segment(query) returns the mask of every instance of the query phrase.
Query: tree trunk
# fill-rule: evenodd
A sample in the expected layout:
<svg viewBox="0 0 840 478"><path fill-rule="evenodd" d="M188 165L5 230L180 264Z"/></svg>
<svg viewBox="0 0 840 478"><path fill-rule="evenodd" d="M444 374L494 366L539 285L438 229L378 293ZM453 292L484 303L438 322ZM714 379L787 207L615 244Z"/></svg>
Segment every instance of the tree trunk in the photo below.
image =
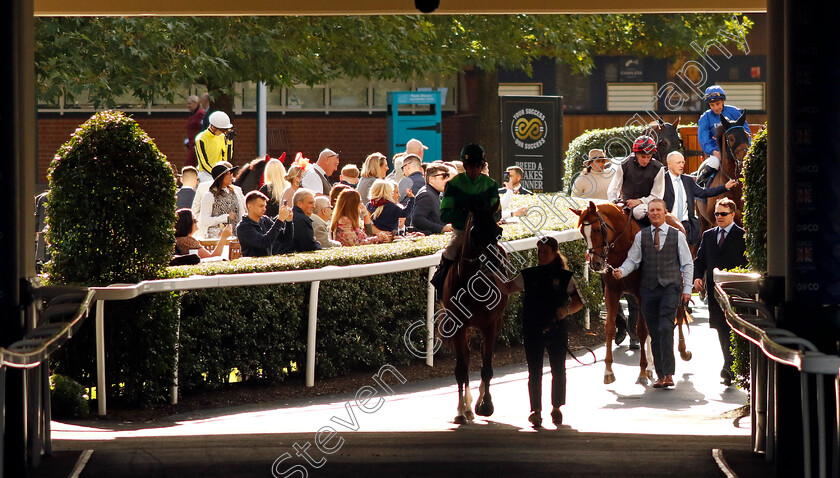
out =
<svg viewBox="0 0 840 478"><path fill-rule="evenodd" d="M477 142L484 148L489 166L490 175L501 184L502 173L500 147L500 106L498 94L499 83L497 70L477 70L477 102L475 110L478 116L477 123Z"/></svg>

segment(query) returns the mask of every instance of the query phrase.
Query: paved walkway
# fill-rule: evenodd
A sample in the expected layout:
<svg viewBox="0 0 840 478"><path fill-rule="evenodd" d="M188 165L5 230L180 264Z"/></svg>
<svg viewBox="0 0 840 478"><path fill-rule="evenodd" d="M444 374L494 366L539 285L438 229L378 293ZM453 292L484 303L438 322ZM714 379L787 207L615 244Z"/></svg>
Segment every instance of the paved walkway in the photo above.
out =
<svg viewBox="0 0 840 478"><path fill-rule="evenodd" d="M746 475L758 465L766 477L766 468L749 453L749 418L736 422L722 415L747 403L744 391L722 385L718 374L722 364L715 331L708 329L705 308L695 307L696 322L686 340L694 356L690 363L678 359L675 389L655 389L634 384L638 371L638 351L630 351L625 344L615 349L617 382L603 385L603 362L588 367L568 360L568 403L563 407L564 425L557 431L545 413L546 430L535 431L528 425L527 374L524 365L498 369L491 386L496 411L489 420L478 418L473 423L460 427L452 423L457 402L456 388L451 378L401 385L392 373L383 372L381 380L371 379L370 386L355 394L189 413L142 424L83 422L74 425L53 422L54 457L46 460L35 476L70 476L69 470L87 456L80 477L117 476L273 476L304 476L303 471L331 476L393 476L462 475L519 476L554 471L569 476L600 476L604 474L664 476L721 476L711 450L721 448L749 464ZM545 367L544 400L548 409L549 369ZM374 396L362 405L355 399L366 392ZM478 375L473 373L474 397L477 393ZM595 351L600 362L605 352L603 347ZM591 355L580 358L584 362L592 360Z"/></svg>

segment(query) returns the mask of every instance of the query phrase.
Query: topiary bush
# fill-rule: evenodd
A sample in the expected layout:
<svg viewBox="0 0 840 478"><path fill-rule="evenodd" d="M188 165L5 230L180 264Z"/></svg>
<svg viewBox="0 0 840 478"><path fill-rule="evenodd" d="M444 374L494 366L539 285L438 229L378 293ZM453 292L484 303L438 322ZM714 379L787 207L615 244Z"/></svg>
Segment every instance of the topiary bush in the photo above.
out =
<svg viewBox="0 0 840 478"><path fill-rule="evenodd" d="M49 283L100 286L116 283L130 283L165 277L174 242L175 179L170 165L149 136L129 117L118 111L105 111L94 115L76 130L54 157L48 174L49 188L47 207L48 240L51 245L52 260L46 265ZM171 380L177 324L178 297L171 294L157 294L123 302L111 302L106 308L107 374L110 392L132 404L156 402L166 395ZM53 357L54 368L92 387L95 375L93 328L90 324Z"/></svg>
<svg viewBox="0 0 840 478"><path fill-rule="evenodd" d="M744 204L743 219L745 232L746 252L750 270L757 272L766 272L767 266L767 210L766 206L767 196L766 172L767 166L767 130L766 125L753 139L752 144L745 159L745 164L741 180L743 187L743 200ZM750 387L750 365L749 342L732 331L731 340L733 359L732 370L737 384L741 388L748 391Z"/></svg>
<svg viewBox="0 0 840 478"><path fill-rule="evenodd" d="M767 162L767 125L755 136L746 158L742 177L744 210L743 215L747 256L751 270L759 272L767 272L767 210L766 206L767 198L767 182L766 178Z"/></svg>
<svg viewBox="0 0 840 478"><path fill-rule="evenodd" d="M70 378L62 375L55 374L50 377L51 388L50 392L51 400L51 408L52 416L57 419L78 418L85 418L89 413L89 407L88 396L85 389L82 385Z"/></svg>
<svg viewBox="0 0 840 478"><path fill-rule="evenodd" d="M607 129L589 130L576 138L569 144L564 161L564 173L563 187L566 192L570 193L575 180L582 173L584 160L588 159L588 154L591 149L603 149L609 158L623 158L631 154L633 140L643 132L644 126L625 126Z"/></svg>

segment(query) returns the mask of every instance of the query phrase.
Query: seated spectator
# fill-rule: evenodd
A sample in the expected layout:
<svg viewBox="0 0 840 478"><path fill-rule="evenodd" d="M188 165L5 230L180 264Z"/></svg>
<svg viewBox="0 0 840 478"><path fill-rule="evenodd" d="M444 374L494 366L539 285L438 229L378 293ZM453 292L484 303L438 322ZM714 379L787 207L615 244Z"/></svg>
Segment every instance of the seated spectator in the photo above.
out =
<svg viewBox="0 0 840 478"><path fill-rule="evenodd" d="M303 175L311 166L309 165L308 158L304 158L299 153L295 160L289 168L285 177L287 183L287 187L283 192L281 204L293 205L292 200L295 193L301 187Z"/></svg>
<svg viewBox="0 0 840 478"><path fill-rule="evenodd" d="M313 214L315 203L315 196L312 190L305 188L299 188L296 192L292 199L293 207L292 206L294 229L294 236L293 241L282 249L279 253L300 252L306 252L321 249L321 246L314 236L313 220L309 217Z"/></svg>
<svg viewBox="0 0 840 478"><path fill-rule="evenodd" d="M225 165L218 164L211 170L212 182L208 192L203 195L201 202L201 212L199 216L199 232L203 238L218 238L225 224L237 224L245 214L245 202L241 190L232 188L233 172L237 167L231 168Z"/></svg>
<svg viewBox="0 0 840 478"><path fill-rule="evenodd" d="M291 220L292 216L291 208L287 206L280 206L277 217L271 218L265 215L268 200L267 196L259 191L250 191L245 198L247 214L237 226L236 231L240 244L242 257L252 257L267 256L276 254L287 245L293 243L294 225Z"/></svg>
<svg viewBox="0 0 840 478"><path fill-rule="evenodd" d="M403 176L402 167L404 158L406 154L405 152L401 152L395 154L392 158L392 162L394 169L391 173L386 176L386 178L395 181L398 185Z"/></svg>
<svg viewBox="0 0 840 478"><path fill-rule="evenodd" d="M359 193L355 190L349 188L342 191L338 198L333 214L330 227L332 238L345 246L390 242L392 237L390 233L384 232L374 235L373 234L370 212L362 205ZM364 229L361 228L360 215L364 220Z"/></svg>
<svg viewBox="0 0 840 478"><path fill-rule="evenodd" d="M353 164L347 164L341 169L340 176L340 183L355 188L359 180L360 173L358 167Z"/></svg>
<svg viewBox="0 0 840 478"><path fill-rule="evenodd" d="M331 208L335 208L336 202L339 195L344 189L348 189L352 187L340 183L338 183L332 186L329 196Z"/></svg>
<svg viewBox="0 0 840 478"><path fill-rule="evenodd" d="M356 190L360 193L362 202L365 203L369 202L369 190L373 183L377 179L382 179L386 177L388 173L388 162L386 157L380 153L376 152L369 155L366 159L362 167L360 180L356 186ZM334 200L332 205L335 206Z"/></svg>
<svg viewBox="0 0 840 478"><path fill-rule="evenodd" d="M191 208L196 194L196 188L198 184L198 170L192 166L186 166L181 170L180 180L182 185L176 193L176 209Z"/></svg>
<svg viewBox="0 0 840 478"><path fill-rule="evenodd" d="M371 188L370 193L371 199L367 206L367 210L371 215L373 227L373 231L376 233L384 231L390 232L394 235L399 234L400 226L400 219L404 219L410 217L414 208L414 196L410 188L407 191L409 201L407 207L396 202L397 194L394 183L388 180L377 180Z"/></svg>
<svg viewBox="0 0 840 478"><path fill-rule="evenodd" d="M449 169L443 164L432 163L425 170L426 185L420 189L416 198L411 223L413 228L425 234L435 234L453 231L452 225L444 223L440 218L440 197L451 175Z"/></svg>
<svg viewBox="0 0 840 478"><path fill-rule="evenodd" d="M330 224L333 209L331 205L330 200L327 196L320 195L315 197L315 204L313 213L311 216L315 239L318 241L322 248L328 248L342 245L338 242L330 239Z"/></svg>
<svg viewBox="0 0 840 478"><path fill-rule="evenodd" d="M403 159L402 169L404 176L398 183L399 189L399 202L405 206L408 202L408 198L407 191L410 191L414 194L410 197L415 197L421 188L426 184L422 169L422 161L419 156L412 154L407 154Z"/></svg>
<svg viewBox="0 0 840 478"><path fill-rule="evenodd" d="M232 227L229 223L220 231L219 240L212 252L207 251L193 235L198 231L198 222L193 215L191 209L187 208L181 208L176 211L177 217L175 227L175 253L178 255L184 255L189 254L194 250L198 256L202 259L221 255L225 246L230 244L230 237L232 234Z"/></svg>
<svg viewBox="0 0 840 478"><path fill-rule="evenodd" d="M280 160L272 158L266 163L263 175L263 186L258 190L268 197L267 208L265 214L270 217L276 217L283 200L282 197L287 187L287 183L285 179L286 173L285 168Z"/></svg>

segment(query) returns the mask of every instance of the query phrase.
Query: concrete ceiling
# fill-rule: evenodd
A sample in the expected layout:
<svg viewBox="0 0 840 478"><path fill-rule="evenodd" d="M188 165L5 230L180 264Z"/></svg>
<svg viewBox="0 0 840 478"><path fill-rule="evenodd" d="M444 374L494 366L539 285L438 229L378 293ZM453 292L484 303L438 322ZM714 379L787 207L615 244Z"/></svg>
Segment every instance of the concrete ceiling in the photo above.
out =
<svg viewBox="0 0 840 478"><path fill-rule="evenodd" d="M148 15L174 16L191 15L335 15L358 14L415 14L417 10L412 0L318 0L311 2L296 0L237 0L231 1L189 0L34 0L35 16L97 16ZM739 0L731 1L709 0L517 0L440 0L440 8L435 12L442 14L464 14L468 13L501 14L531 13L580 14L632 13L710 13L733 12L753 13L766 11L766 0Z"/></svg>

